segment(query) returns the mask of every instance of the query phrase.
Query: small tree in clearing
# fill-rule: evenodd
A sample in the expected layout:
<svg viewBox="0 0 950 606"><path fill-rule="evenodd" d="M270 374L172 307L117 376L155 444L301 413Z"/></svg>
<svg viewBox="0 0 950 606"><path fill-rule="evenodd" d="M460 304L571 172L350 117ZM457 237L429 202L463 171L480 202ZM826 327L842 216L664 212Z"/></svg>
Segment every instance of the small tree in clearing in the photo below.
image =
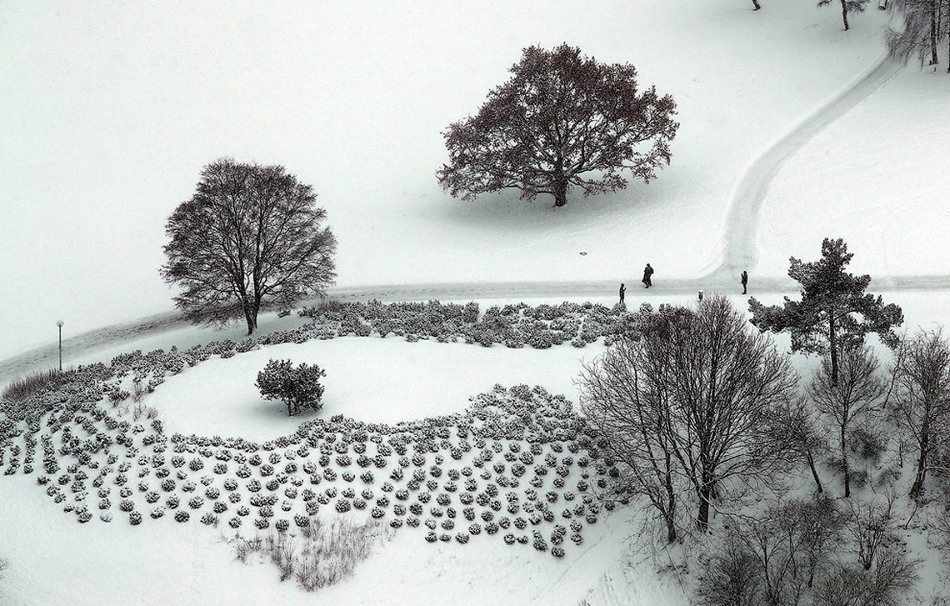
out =
<svg viewBox="0 0 950 606"><path fill-rule="evenodd" d="M845 31L849 30L848 14L854 12L863 12L869 0L839 0L841 8L844 27ZM818 0L818 7L829 5L835 0Z"/></svg>
<svg viewBox="0 0 950 606"><path fill-rule="evenodd" d="M309 366L303 362L297 368L293 368L291 360L283 360L279 361L270 359L265 368L258 373L255 385L265 399L280 399L286 404L289 416L299 413L303 409L319 410L322 406L321 399L325 388L320 384L319 379L327 374L317 365Z"/></svg>
<svg viewBox="0 0 950 606"><path fill-rule="evenodd" d="M885 392L885 384L878 375L879 362L867 346L850 345L842 349L840 360L841 364L838 384L833 383L830 359L825 357L809 388L809 394L815 406L827 423L835 432L836 438L835 445L842 467L844 479L844 497L851 497L851 470L849 465L848 448L855 424L867 419L876 411Z"/></svg>
<svg viewBox="0 0 950 606"><path fill-rule="evenodd" d="M749 301L749 309L752 314L751 323L762 331L790 332L792 351L829 355L831 385L836 387L838 379L838 357L841 347L849 341L861 341L869 332L875 332L888 347L896 347L900 340L892 328L903 323L902 309L894 304L883 305L882 297L864 293L871 280L869 275L857 276L846 272L845 268L853 256L842 239L832 240L826 237L822 244L822 257L819 261L804 263L795 257L790 258L789 276L801 284L801 301L794 301L785 296L783 306L765 306L753 297Z"/></svg>
<svg viewBox="0 0 950 606"><path fill-rule="evenodd" d="M491 91L477 115L451 124L444 135L451 161L436 172L438 181L452 196L470 200L480 194L511 188L521 189L523 199L533 200L538 194L551 194L557 207L566 205L569 188L577 186L588 195L625 188L628 181L619 173L625 169L646 182L655 177L656 168L671 161L669 143L676 134L675 103L670 95L660 97L653 86L638 93L636 68L628 64L602 64L590 57L582 57L580 49L564 44L550 51L534 46L524 49L521 61L511 68L512 79Z"/></svg>

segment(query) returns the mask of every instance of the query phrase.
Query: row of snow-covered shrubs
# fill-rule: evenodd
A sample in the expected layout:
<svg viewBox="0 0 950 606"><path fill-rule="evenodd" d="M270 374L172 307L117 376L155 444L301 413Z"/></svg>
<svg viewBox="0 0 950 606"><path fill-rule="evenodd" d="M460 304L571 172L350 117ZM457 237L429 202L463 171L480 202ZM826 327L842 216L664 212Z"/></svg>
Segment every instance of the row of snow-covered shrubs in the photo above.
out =
<svg viewBox="0 0 950 606"><path fill-rule="evenodd" d="M432 301L425 303L396 303L388 304L372 301L368 303L333 303L302 310L300 316L313 318L321 339L331 336L401 336L410 341L433 339L443 342L461 341L489 346L497 343L513 348L528 346L541 349L569 342L577 348L621 332L630 315L622 305L609 308L599 304L587 303L581 304L566 302L556 305L543 304L536 306L521 304L490 307L480 316L478 303L455 304Z"/></svg>
<svg viewBox="0 0 950 606"><path fill-rule="evenodd" d="M272 527L280 531L301 527L324 506L342 513L363 509L395 530L403 527L442 532L435 538L463 543L480 534L503 536L507 544L530 544L557 557L563 555L567 525L571 528L570 542L581 545L583 525L595 524L601 508L612 509L612 503L599 495L617 475L612 463L598 455L602 446L562 396L553 396L540 388L498 386L491 392L475 397L468 411L390 426L337 417L305 423L296 433L260 444L215 436L164 435L127 421L116 422L98 407L87 414L68 410L53 413L43 422L41 440L45 469L36 477L49 496L84 523L98 517L107 523L120 511L134 526L151 517L216 524L220 520L233 528L246 528L245 520L260 529ZM23 441L6 451L18 459ZM35 432L23 437L37 444Z"/></svg>

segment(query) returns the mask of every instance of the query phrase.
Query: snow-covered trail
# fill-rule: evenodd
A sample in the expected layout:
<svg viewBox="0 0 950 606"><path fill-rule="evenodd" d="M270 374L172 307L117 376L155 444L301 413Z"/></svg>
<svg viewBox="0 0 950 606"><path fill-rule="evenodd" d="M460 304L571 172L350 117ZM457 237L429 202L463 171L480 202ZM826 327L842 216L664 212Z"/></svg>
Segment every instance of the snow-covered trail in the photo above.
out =
<svg viewBox="0 0 950 606"><path fill-rule="evenodd" d="M581 297L616 298L619 284L614 281L552 282L448 283L370 286L330 289L328 294L333 299L343 301L366 301L374 299L384 302L440 300L445 301L545 299L552 300L576 299ZM106 327L64 339L63 346L68 355L64 365L71 365L70 359L78 359L128 342L190 327L189 323L173 311L136 321ZM657 304L667 302L669 297L695 295L700 289L707 293L740 294L739 276L719 271L706 277L691 279L655 279L653 288L646 292L635 279L628 282L627 304L632 307L644 302ZM59 349L55 343L28 351L0 362L0 385L34 371L56 367ZM875 293L902 291L950 291L950 276L886 276L874 278L872 286ZM751 275L749 287L749 295L790 294L796 292L797 285L788 278L761 278ZM239 340L243 334L241 327L237 326L226 332L207 330L191 336L188 342L175 343L182 349L199 343L225 339ZM278 326L268 327L261 323L261 332L287 327L283 323L304 323L295 316L277 322Z"/></svg>
<svg viewBox="0 0 950 606"><path fill-rule="evenodd" d="M709 273L709 277L739 274L743 269L754 270L758 261L756 246L756 230L759 226L761 209L772 181L786 160L805 145L820 132L866 98L882 87L901 70L901 66L888 58L885 54L868 70L826 104L804 119L790 131L781 136L758 157L752 161L733 189L724 237L723 259L719 267Z"/></svg>

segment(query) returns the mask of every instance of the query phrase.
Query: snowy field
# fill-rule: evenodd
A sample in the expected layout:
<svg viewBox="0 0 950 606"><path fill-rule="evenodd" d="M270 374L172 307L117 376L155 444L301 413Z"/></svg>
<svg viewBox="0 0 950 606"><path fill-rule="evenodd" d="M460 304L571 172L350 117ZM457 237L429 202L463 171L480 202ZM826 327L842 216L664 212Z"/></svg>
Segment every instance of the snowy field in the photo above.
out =
<svg viewBox="0 0 950 606"><path fill-rule="evenodd" d="M317 191L339 241L338 286L439 282L629 280L630 269L650 261L664 277L700 277L721 261L726 215L738 180L761 153L873 66L882 57L883 12L852 15L852 31L841 32L840 12L807 2L773 1L754 14L747 0L638 0L634 2L492 2L471 4L362 2L345 8L324 1L276 10L266 3L151 5L3 3L0 13L0 194L5 212L0 289L0 360L55 339L55 320L63 318L67 335L172 309L171 292L158 278L166 217L192 194L202 165L225 154L241 161L282 164ZM689 601L671 577L658 578L650 564L624 565L636 521L622 508L588 529L584 546L560 560L496 542L427 544L417 532L399 532L342 584L309 595L279 578L271 564L240 565L218 529L170 520L78 524L37 487L33 476L0 477L0 557L10 563L0 587L0 605L139 603L498 604L617 604L683 606ZM602 61L634 63L644 84L675 96L681 128L673 144L673 161L654 182L552 209L549 200L521 203L514 192L490 196L473 204L454 200L439 189L433 173L447 157L440 132L451 122L474 112L528 44L551 46L566 41ZM772 183L763 207L751 293L759 276L784 276L790 254L813 261L825 236L845 237L855 255L852 270L875 276L950 273L945 195L947 83L945 62L936 74L906 69L787 159ZM233 435L262 440L289 432L314 415L289 420L279 403L262 401L253 387L254 376L270 356L316 362L328 370L325 416L336 414L389 423L464 410L470 397L495 385L538 384L577 403L574 381L582 361L603 351L603 345L536 350L389 339L345 338L271 347L187 369L147 397L170 432ZM243 337L240 325L221 332L183 327L67 357L67 366L111 359L115 354ZM904 307L907 328L950 325L950 293L882 291L883 279L868 290ZM646 294L628 284L627 305L691 302L695 295ZM300 326L304 319L265 317L261 332ZM795 356L795 368L808 373L818 359ZM746 310L746 297L730 295L734 305Z"/></svg>
<svg viewBox="0 0 950 606"><path fill-rule="evenodd" d="M777 175L764 203L758 241L760 261L756 274L780 275L787 271L788 257L813 258L823 236L844 237L854 255L854 270L874 276L899 275L950 275L950 208L945 202L947 186L947 167L950 162L950 132L945 123L950 109L950 86L944 56L935 73L932 67L921 69L914 63L825 130L789 159Z"/></svg>
<svg viewBox="0 0 950 606"><path fill-rule="evenodd" d="M746 167L768 145L833 96L880 57L883 17L878 10L854 17L852 31L842 32L839 13L800 2L776 2L753 14L748 1L640 0L632 2L355 3L344 8L324 1L277 9L258 3L148 5L5 3L0 8L0 167L0 194L6 211L0 258L7 259L1 284L0 357L55 340L55 320L64 319L68 335L170 309L172 292L159 279L165 221L176 206L191 196L202 166L224 154L246 162L279 163L314 187L340 243L337 261L340 286L395 283L618 279L649 260L664 276L695 276L713 268L721 256L721 239L730 192ZM603 62L631 62L639 69L641 84L675 96L681 127L672 147L673 161L653 183L594 198L576 197L556 213L547 199L525 204L509 191L472 204L452 199L437 186L434 173L447 158L440 132L454 121L476 112L489 90L505 81L523 46L553 46L566 41Z"/></svg>

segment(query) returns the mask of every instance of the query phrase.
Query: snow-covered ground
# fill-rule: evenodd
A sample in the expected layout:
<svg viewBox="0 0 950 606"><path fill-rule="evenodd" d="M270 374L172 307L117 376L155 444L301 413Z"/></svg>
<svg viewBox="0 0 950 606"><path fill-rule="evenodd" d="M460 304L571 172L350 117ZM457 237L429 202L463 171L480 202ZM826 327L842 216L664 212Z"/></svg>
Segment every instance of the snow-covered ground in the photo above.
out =
<svg viewBox="0 0 950 606"><path fill-rule="evenodd" d="M883 50L879 10L853 16L851 32L841 32L840 14L803 2L773 2L754 14L746 1L642 0L635 2L492 2L465 5L442 2L272 5L256 3L150 5L3 3L0 12L0 195L5 213L0 249L0 359L55 339L55 320L64 318L68 335L170 309L170 292L158 278L165 218L192 193L202 165L225 154L242 161L282 164L316 189L340 240L338 284L626 279L648 260L667 277L699 277L721 261L726 215L735 186L759 155L877 62ZM419 534L401 533L359 568L351 580L314 596L283 582L270 565L241 566L215 530L196 523L78 524L38 490L31 475L0 479L0 556L11 563L0 589L0 603L21 604L184 603L449 603L576 604L589 593L594 603L687 604L682 591L644 566L630 569L621 556L636 525L621 514L608 517L579 549L560 561L486 540L478 547L425 543ZM673 146L673 162L653 183L551 209L546 199L527 205L508 192L471 204L451 199L437 187L433 173L446 158L440 130L476 109L528 44L551 46L566 41L603 61L632 62L644 83L676 97L681 127ZM784 274L789 255L816 259L822 236L844 236L856 254L852 269L877 274L947 274L945 189L947 78L910 68L821 132L781 167L764 203L753 278ZM464 409L468 397L499 383L536 383L574 399L579 357L595 355L600 346L539 351L370 338L287 345L206 363L169 380L149 399L173 432L240 433L260 440L293 427L276 403L260 401L249 383L267 357L307 358L329 369L326 413L390 421ZM242 334L239 326L221 334L185 327L75 356L68 363L86 363L134 349L179 347ZM903 305L909 326L950 323L946 292L884 292L885 300ZM690 301L693 296L629 292L628 304ZM268 319L261 328L298 325L299 318ZM816 360L797 358L803 371Z"/></svg>
<svg viewBox="0 0 950 606"><path fill-rule="evenodd" d="M55 321L63 318L67 335L169 309L171 292L159 279L165 221L174 208L192 194L202 166L219 156L282 165L315 187L339 241L339 285L510 280L621 279L648 261L666 276L697 276L717 263L730 191L746 166L771 142L829 99L880 56L882 16L877 10L853 17L853 30L843 33L838 13L801 2L774 2L755 14L747 1L641 0L634 2L532 2L442 2L285 3L279 11L260 3L91 4L3 3L0 14L0 197L5 211L0 288L0 357L56 340ZM650 186L637 183L615 194L575 200L555 212L547 199L525 205L510 191L472 204L452 199L438 187L433 173L446 158L441 132L450 123L476 111L491 88L505 81L522 48L531 44L551 46L567 41L602 61L634 63L643 83L675 96L681 127L673 146L673 161Z"/></svg>
<svg viewBox="0 0 950 606"><path fill-rule="evenodd" d="M460 343L408 342L399 337L388 339L348 337L267 347L228 359L213 359L167 380L146 402L160 411L166 431L243 438L260 442L292 433L303 420L342 414L362 421L392 424L462 411L468 404L468 398L491 389L493 385L537 384L577 402L577 391L573 383L583 359L591 359L604 351L602 344L579 349L562 346L540 354L534 349L509 349L500 345L487 348ZM327 372L322 411L289 418L283 403L263 400L254 385L257 373L271 359L290 359L295 363L317 364Z"/></svg>
<svg viewBox="0 0 950 606"><path fill-rule="evenodd" d="M853 269L873 275L930 275L950 273L950 207L945 203L950 161L950 131L945 120L950 111L950 85L944 56L940 65L922 70L914 63L822 132L786 162L773 181L764 205L758 239L760 263L755 273L775 276L787 271L789 255L806 258L817 256L822 237L844 237L855 256Z"/></svg>

